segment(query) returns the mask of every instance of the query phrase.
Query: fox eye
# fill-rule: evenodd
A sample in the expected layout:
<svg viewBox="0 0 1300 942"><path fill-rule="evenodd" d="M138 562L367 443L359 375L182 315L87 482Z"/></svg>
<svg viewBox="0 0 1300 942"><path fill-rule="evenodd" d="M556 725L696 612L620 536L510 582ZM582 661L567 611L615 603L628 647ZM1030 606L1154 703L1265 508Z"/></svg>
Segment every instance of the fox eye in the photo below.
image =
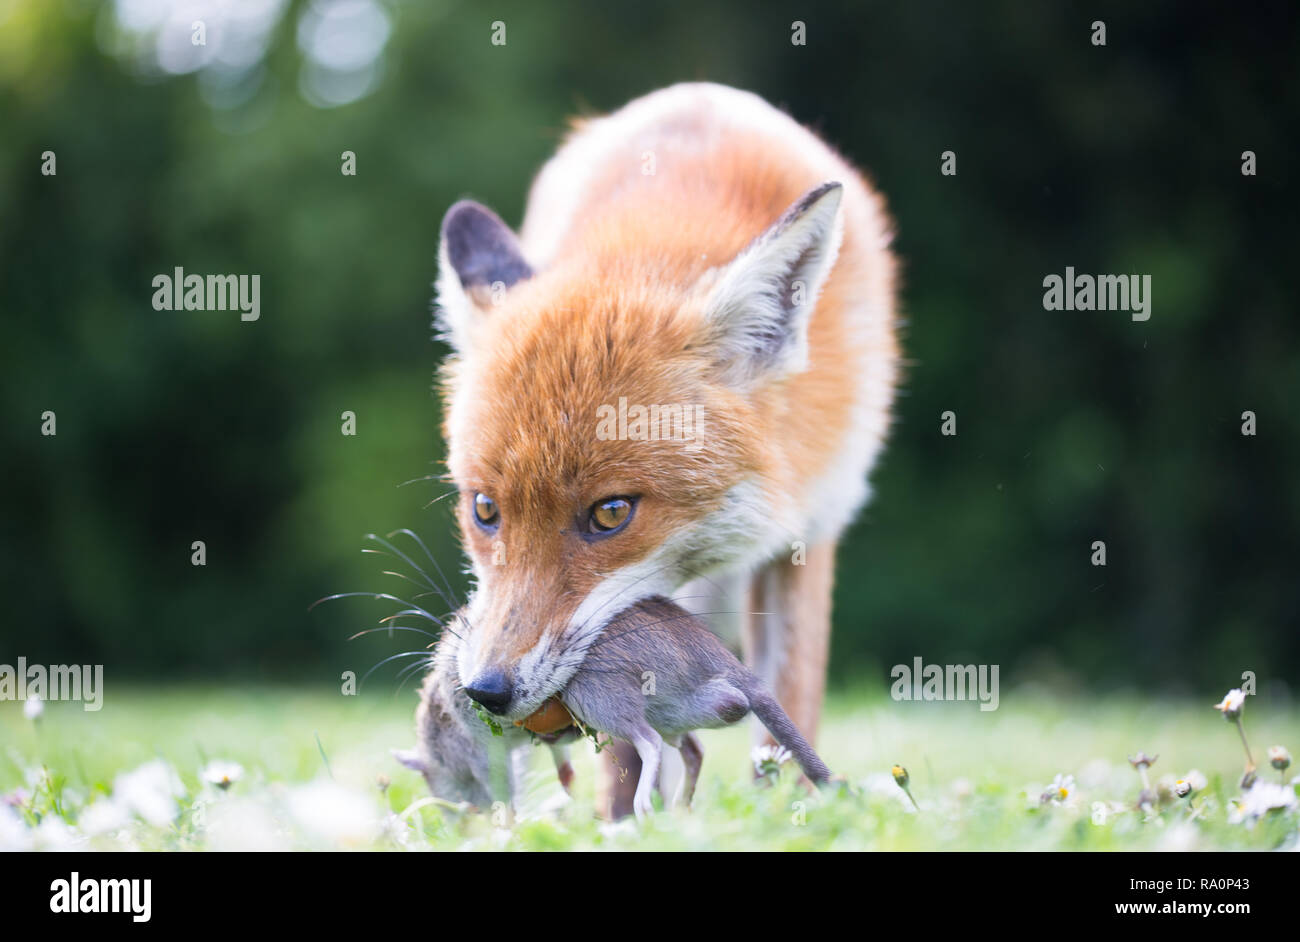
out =
<svg viewBox="0 0 1300 942"><path fill-rule="evenodd" d="M474 497L474 514L477 523L486 530L494 530L499 523L500 513L497 504L493 499L481 493L476 493Z"/></svg>
<svg viewBox="0 0 1300 942"><path fill-rule="evenodd" d="M634 498L612 497L596 502L589 511L587 528L590 533L601 535L609 535L622 529L631 518L634 506Z"/></svg>

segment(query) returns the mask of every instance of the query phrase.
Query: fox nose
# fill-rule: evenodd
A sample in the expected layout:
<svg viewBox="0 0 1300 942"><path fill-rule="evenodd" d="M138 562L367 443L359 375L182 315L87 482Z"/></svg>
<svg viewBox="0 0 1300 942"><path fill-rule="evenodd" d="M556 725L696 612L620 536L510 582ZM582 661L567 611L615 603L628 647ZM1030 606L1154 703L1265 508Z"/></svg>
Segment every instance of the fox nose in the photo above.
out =
<svg viewBox="0 0 1300 942"><path fill-rule="evenodd" d="M513 686L504 672L498 669L489 669L480 673L465 690L468 696L494 714L502 714L506 712L513 694Z"/></svg>

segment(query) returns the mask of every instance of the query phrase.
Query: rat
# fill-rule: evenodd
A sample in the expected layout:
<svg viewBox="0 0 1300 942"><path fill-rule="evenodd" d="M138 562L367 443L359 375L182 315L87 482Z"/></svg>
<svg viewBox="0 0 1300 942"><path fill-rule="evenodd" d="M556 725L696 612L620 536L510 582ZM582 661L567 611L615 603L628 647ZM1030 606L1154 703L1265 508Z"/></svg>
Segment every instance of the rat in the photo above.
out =
<svg viewBox="0 0 1300 942"><path fill-rule="evenodd" d="M573 727L546 734L532 734L511 726L498 727L500 734L494 732L475 710L475 705L464 692L457 673L455 653L456 636L452 632L436 644L431 660L431 667L420 688L416 719L417 744L413 749L392 751L399 762L423 775L433 796L486 810L498 801L511 805L522 774L517 765L524 756L521 749L535 738L549 746L561 786L568 792L574 776L566 745L579 734Z"/></svg>
<svg viewBox="0 0 1300 942"><path fill-rule="evenodd" d="M810 781L823 785L831 776L828 768L756 675L738 661L699 619L664 597L652 597L637 603L612 620L593 644L559 696L570 712L585 725L631 743L643 762L632 807L639 819L649 813L664 743L679 749L686 771L676 799L690 803L704 754L694 730L732 725L753 712L781 746L790 751Z"/></svg>
<svg viewBox="0 0 1300 942"><path fill-rule="evenodd" d="M571 719L632 744L643 762L633 807L638 818L650 813L664 742L680 751L686 772L674 801L691 802L704 754L694 730L732 725L753 711L780 744L791 752L808 778L819 785L829 780L830 771L760 680L734 657L698 618L662 596L639 601L613 618L594 642L558 699ZM574 776L567 745L580 734L576 726L558 719L555 699L518 724L501 727L499 736L483 720L460 684L455 661L456 634L452 632L437 644L416 711L417 743L414 749L393 751L399 762L423 774L434 796L484 809L499 801L510 804L520 777L516 765L522 747L535 739L549 746L561 784L568 793ZM505 750L492 750L495 739Z"/></svg>

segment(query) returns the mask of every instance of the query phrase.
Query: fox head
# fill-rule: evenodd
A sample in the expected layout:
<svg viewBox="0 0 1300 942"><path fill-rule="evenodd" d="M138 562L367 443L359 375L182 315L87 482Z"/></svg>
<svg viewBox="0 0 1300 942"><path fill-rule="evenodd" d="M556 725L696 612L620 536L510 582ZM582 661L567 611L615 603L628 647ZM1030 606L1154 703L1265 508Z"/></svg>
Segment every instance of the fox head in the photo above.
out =
<svg viewBox="0 0 1300 942"><path fill-rule="evenodd" d="M637 233L642 252L564 252L543 267L533 267L513 232L488 208L466 200L453 205L443 219L437 301L440 327L453 352L442 368L448 471L460 494L456 514L476 585L462 614L465 635L457 646L459 676L470 696L498 715L521 720L564 685L604 626L623 609L650 595L667 595L691 578L744 561L782 525L770 494L766 414L777 405L766 393L786 375L807 368L809 315L840 247L840 183L814 187L713 268L656 249L654 233Z"/></svg>

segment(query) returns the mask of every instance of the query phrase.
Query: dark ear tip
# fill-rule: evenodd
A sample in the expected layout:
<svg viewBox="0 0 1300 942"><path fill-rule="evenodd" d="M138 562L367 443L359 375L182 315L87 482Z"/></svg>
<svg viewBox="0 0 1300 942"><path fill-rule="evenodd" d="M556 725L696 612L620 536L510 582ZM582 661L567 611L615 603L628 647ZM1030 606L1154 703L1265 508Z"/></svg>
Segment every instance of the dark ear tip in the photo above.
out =
<svg viewBox="0 0 1300 942"><path fill-rule="evenodd" d="M448 208L443 218L441 229L442 238L446 238L449 232L456 231L480 221L494 222L504 227L504 223L500 219L492 210L482 204L470 199L461 199Z"/></svg>
<svg viewBox="0 0 1300 942"><path fill-rule="evenodd" d="M838 181L832 180L823 183L809 190L799 202L801 208L809 207L831 193L843 190L843 184Z"/></svg>
<svg viewBox="0 0 1300 942"><path fill-rule="evenodd" d="M441 233L448 259L464 287L469 288L501 282L508 287L533 273L524 259L514 233L491 209L475 201L466 199L454 203L444 216Z"/></svg>

